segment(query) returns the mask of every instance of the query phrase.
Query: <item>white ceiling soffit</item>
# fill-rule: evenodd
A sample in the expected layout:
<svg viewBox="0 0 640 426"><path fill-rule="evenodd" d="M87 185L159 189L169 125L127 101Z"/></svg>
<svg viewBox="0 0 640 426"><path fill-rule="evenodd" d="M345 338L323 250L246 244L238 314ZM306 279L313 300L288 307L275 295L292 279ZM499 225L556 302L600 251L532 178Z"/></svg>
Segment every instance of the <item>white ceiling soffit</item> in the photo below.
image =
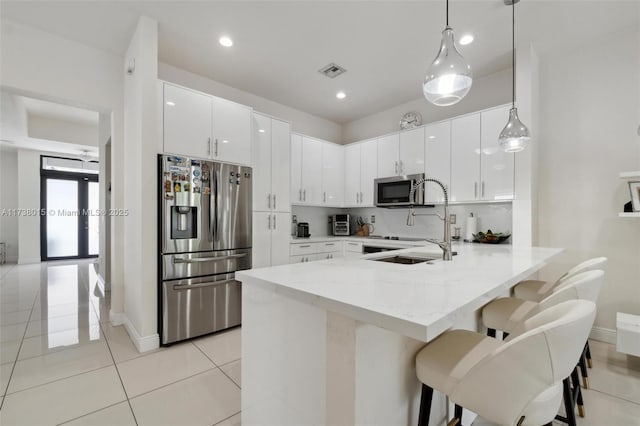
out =
<svg viewBox="0 0 640 426"><path fill-rule="evenodd" d="M31 115L80 124L98 126L99 116L98 112L47 101L20 96L21 101L25 108L28 115Z"/></svg>
<svg viewBox="0 0 640 426"><path fill-rule="evenodd" d="M437 52L444 23L444 0L428 1L327 2L323 1L276 2L263 1L253 2L114 1L110 2L18 1L3 1L0 5L3 17L114 53L124 54L139 15L147 15L159 21L159 57L161 61L229 85L340 123L347 122L422 97L421 86L425 71ZM555 49L578 46L601 35L637 24L640 5L638 1L523 0L516 6L518 43L533 42L542 53ZM471 63L476 78L510 67L511 11L501 0L450 1L450 23L458 37L468 32L476 36L473 44L460 47L461 52ZM316 71L332 61L349 70L335 79L326 78ZM235 41L232 49L218 45L220 35L228 35ZM334 96L338 90L346 91L347 98L339 102Z"/></svg>

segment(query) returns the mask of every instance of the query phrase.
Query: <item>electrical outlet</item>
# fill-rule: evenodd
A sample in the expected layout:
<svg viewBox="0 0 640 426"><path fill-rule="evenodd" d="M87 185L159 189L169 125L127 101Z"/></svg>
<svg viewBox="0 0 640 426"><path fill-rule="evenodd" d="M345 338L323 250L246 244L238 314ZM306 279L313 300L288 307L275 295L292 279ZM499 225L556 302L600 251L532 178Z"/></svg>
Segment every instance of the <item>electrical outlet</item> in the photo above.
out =
<svg viewBox="0 0 640 426"><path fill-rule="evenodd" d="M374 224L375 222L375 215L372 215L371 218L371 223Z"/></svg>
<svg viewBox="0 0 640 426"><path fill-rule="evenodd" d="M450 214L450 223L452 224L456 224L456 214Z"/></svg>
<svg viewBox="0 0 640 426"><path fill-rule="evenodd" d="M295 223L293 224L297 223L297 215L292 215L292 223Z"/></svg>

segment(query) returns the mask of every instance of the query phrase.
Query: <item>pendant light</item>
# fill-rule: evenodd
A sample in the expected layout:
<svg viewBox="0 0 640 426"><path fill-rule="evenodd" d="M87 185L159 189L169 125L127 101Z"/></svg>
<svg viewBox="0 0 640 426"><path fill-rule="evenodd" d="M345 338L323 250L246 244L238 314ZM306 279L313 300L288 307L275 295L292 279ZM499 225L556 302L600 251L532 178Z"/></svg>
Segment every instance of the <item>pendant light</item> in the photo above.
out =
<svg viewBox="0 0 640 426"><path fill-rule="evenodd" d="M446 0L446 26L442 33L442 37L440 49L437 56L428 69L423 85L423 92L426 99L431 103L438 106L446 106L455 104L464 98L469 91L472 85L472 72L470 66L456 49L453 30L449 25L449 1Z"/></svg>
<svg viewBox="0 0 640 426"><path fill-rule="evenodd" d="M516 72L515 43L515 4L520 0L505 0L505 4L512 6L512 106L509 112L509 118L507 123L499 135L499 142L502 150L509 153L513 153L521 151L525 149L531 139L529 130L519 119L515 105Z"/></svg>

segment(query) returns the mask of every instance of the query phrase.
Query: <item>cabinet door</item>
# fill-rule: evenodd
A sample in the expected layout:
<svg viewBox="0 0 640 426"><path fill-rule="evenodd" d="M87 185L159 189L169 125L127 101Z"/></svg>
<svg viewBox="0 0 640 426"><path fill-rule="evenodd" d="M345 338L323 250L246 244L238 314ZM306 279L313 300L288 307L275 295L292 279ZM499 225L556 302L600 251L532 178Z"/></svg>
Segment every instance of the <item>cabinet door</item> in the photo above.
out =
<svg viewBox="0 0 640 426"><path fill-rule="evenodd" d="M344 151L345 164L344 165L344 175L345 179L344 192L344 203L345 207L358 206L360 201L361 183L360 177L361 157L361 144L351 144L345 146Z"/></svg>
<svg viewBox="0 0 640 426"><path fill-rule="evenodd" d="M252 223L252 237L253 241L252 250L252 268L266 267L271 266L271 256L272 252L271 243L271 224L272 222L271 213L267 212L253 212ZM288 254L288 246L286 250Z"/></svg>
<svg viewBox="0 0 640 426"><path fill-rule="evenodd" d="M342 206L344 201L344 158L343 147L334 143L322 142L322 202L324 205L338 207Z"/></svg>
<svg viewBox="0 0 640 426"><path fill-rule="evenodd" d="M373 206L374 198L374 180L379 176L378 169L378 157L377 140L371 140L360 144L360 189L361 193L360 204L366 206Z"/></svg>
<svg viewBox="0 0 640 426"><path fill-rule="evenodd" d="M291 153L290 164L291 182L290 186L291 192L291 204L302 204L302 137L297 134L291 134Z"/></svg>
<svg viewBox="0 0 640 426"><path fill-rule="evenodd" d="M253 192L253 211L269 211L272 207L272 187L271 183L272 177L272 133L271 118L258 114L253 114L253 150L252 160L253 174L252 184Z"/></svg>
<svg viewBox="0 0 640 426"><path fill-rule="evenodd" d="M271 249L271 266L275 266L289 263L289 252L291 236L291 226L290 213L284 212L276 212L272 214Z"/></svg>
<svg viewBox="0 0 640 426"><path fill-rule="evenodd" d="M514 198L514 164L515 158L513 153L506 153L502 151L499 145L498 137L507 122L509 114L509 106L506 106L481 113L481 173L480 196L482 200L510 200Z"/></svg>
<svg viewBox="0 0 640 426"><path fill-rule="evenodd" d="M302 185L303 199L302 204L318 205L322 204L322 141L302 136Z"/></svg>
<svg viewBox="0 0 640 426"><path fill-rule="evenodd" d="M211 97L172 85L164 84L164 152L173 154L203 158L209 158L211 154L212 110Z"/></svg>
<svg viewBox="0 0 640 426"><path fill-rule="evenodd" d="M419 128L400 133L399 150L399 172L403 175L415 174L424 172L425 164L425 147L424 128Z"/></svg>
<svg viewBox="0 0 640 426"><path fill-rule="evenodd" d="M465 116L451 121L451 201L470 201L479 199L480 173L480 113Z"/></svg>
<svg viewBox="0 0 640 426"><path fill-rule="evenodd" d="M214 143L213 150L213 158L221 161L247 165L251 164L251 122L252 112L251 108L240 104L212 96L213 130Z"/></svg>
<svg viewBox="0 0 640 426"><path fill-rule="evenodd" d="M379 138L377 143L378 147L378 177L385 177L396 176L400 174L399 167L399 134L394 134Z"/></svg>
<svg viewBox="0 0 640 426"><path fill-rule="evenodd" d="M425 176L429 178L433 178L441 181L447 188L451 188L450 180L451 178L451 121L446 121L425 127ZM444 195L441 189L435 184L431 183L427 183L425 187L425 202L429 203L444 202Z"/></svg>
<svg viewBox="0 0 640 426"><path fill-rule="evenodd" d="M273 210L283 212L291 212L291 207L290 190L291 179L290 143L291 139L289 123L273 119L271 122L272 135L271 136L271 190L273 195L272 202L272 206Z"/></svg>

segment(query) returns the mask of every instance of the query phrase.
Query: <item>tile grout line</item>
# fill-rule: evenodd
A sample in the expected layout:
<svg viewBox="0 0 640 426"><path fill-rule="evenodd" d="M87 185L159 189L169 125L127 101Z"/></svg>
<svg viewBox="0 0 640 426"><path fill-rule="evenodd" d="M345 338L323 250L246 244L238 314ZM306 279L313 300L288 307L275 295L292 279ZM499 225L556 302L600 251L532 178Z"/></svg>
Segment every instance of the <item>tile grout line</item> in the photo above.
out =
<svg viewBox="0 0 640 426"><path fill-rule="evenodd" d="M47 382L32 386L10 393L6 393L5 397L9 395L13 395L37 388L43 386L58 382L70 378L79 376L84 374L93 372L110 367L112 365L105 365L105 366L94 368L93 369L74 374L64 377L53 380Z"/></svg>
<svg viewBox="0 0 640 426"><path fill-rule="evenodd" d="M138 422L126 389L123 382L119 369L107 338L106 339L106 334L104 331L102 323L98 322L100 330L105 337L105 341L115 369L122 387L128 405L136 425L137 426ZM99 314L96 310L95 305L91 301L91 305L94 311L94 313L99 319Z"/></svg>
<svg viewBox="0 0 640 426"><path fill-rule="evenodd" d="M219 369L218 367L213 367L211 368L210 368L183 378L170 383L165 384L156 388L152 389L136 395L131 398L131 399L135 399L141 396L146 395L160 389L166 388L167 387L178 383L195 377L199 375Z"/></svg>
<svg viewBox="0 0 640 426"><path fill-rule="evenodd" d="M616 399L630 403L640 406L640 402L633 401L625 398L602 391L598 390L594 388L590 387L587 391L593 391L610 397Z"/></svg>
<svg viewBox="0 0 640 426"><path fill-rule="evenodd" d="M230 381L240 389L241 389L240 385L235 382L222 368L224 366L241 359L230 361L224 364L219 365L212 359L196 344L193 342L189 342L194 346L222 372Z"/></svg>
<svg viewBox="0 0 640 426"><path fill-rule="evenodd" d="M96 413L103 410L113 407L122 403L126 401L124 400L122 401L116 402L110 405L93 411L71 419L65 421L61 423L57 423L56 426L58 426L66 424L71 422L88 416Z"/></svg>
<svg viewBox="0 0 640 426"><path fill-rule="evenodd" d="M3 391L2 397L2 401L0 401L0 411L2 408L6 400L13 376L20 352L21 352L22 347L28 327L28 321L26 326L17 352L15 361L13 363L7 384L6 388ZM31 311L29 315L29 319L30 319L37 300L37 295L32 303Z"/></svg>
<svg viewBox="0 0 640 426"><path fill-rule="evenodd" d="M214 423L212 426L218 425L219 424L241 413L241 410L231 415L226 418L223 419L218 422Z"/></svg>

